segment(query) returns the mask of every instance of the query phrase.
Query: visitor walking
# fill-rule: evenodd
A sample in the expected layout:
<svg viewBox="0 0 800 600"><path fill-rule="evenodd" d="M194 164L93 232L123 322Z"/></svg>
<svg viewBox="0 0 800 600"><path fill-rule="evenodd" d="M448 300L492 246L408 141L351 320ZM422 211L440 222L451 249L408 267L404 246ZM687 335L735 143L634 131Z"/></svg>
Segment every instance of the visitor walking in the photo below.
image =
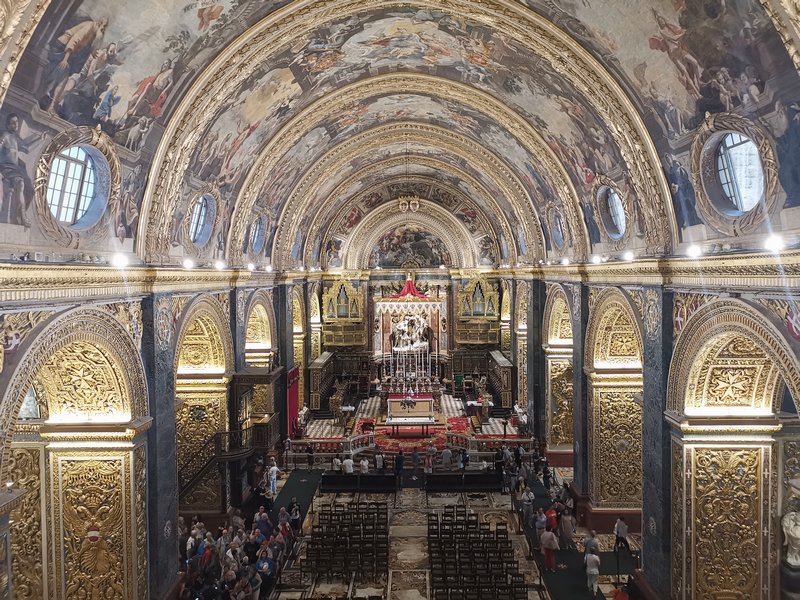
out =
<svg viewBox="0 0 800 600"><path fill-rule="evenodd" d="M397 480L397 485L398 489L402 489L403 485L403 473L405 461L405 455L401 449L395 457L395 476Z"/></svg>
<svg viewBox="0 0 800 600"><path fill-rule="evenodd" d="M554 573L556 572L556 563L555 552L560 549L558 539L553 530L548 526L540 538L540 545L545 558L545 570Z"/></svg>
<svg viewBox="0 0 800 600"><path fill-rule="evenodd" d="M415 481L419 478L417 476L421 460L421 458L419 453L417 447L414 447L412 453L412 465L413 469L412 480Z"/></svg>
<svg viewBox="0 0 800 600"><path fill-rule="evenodd" d="M599 553L599 543L596 536L596 531L592 530L587 537L585 537L583 541L584 547L584 554L586 555L593 550L597 553Z"/></svg>
<svg viewBox="0 0 800 600"><path fill-rule="evenodd" d="M269 480L270 492L274 498L277 494L277 481L280 470L277 465L274 459L272 459L272 462L268 472Z"/></svg>
<svg viewBox="0 0 800 600"><path fill-rule="evenodd" d="M425 473L429 474L433 473L433 468L434 460L436 453L436 449L433 442L429 442L426 453L425 462Z"/></svg>
<svg viewBox="0 0 800 600"><path fill-rule="evenodd" d="M521 497L523 513L523 522L526 527L533 527L533 505L535 498L534 494L530 488L526 488Z"/></svg>
<svg viewBox="0 0 800 600"><path fill-rule="evenodd" d="M620 546L624 546L630 555L631 549L627 539L628 533L628 526L625 520L624 516L620 516L617 520L614 527L615 540L614 549L615 553L619 548Z"/></svg>
<svg viewBox="0 0 800 600"><path fill-rule="evenodd" d="M541 546L541 537L545 530L547 526L547 517L542 507L539 507L536 516L535 522L535 526L537 534L537 543Z"/></svg>
<svg viewBox="0 0 800 600"><path fill-rule="evenodd" d="M601 562L596 550L593 547L585 557L585 565L587 577L587 585L593 594L593 598L597 595L600 564Z"/></svg>
<svg viewBox="0 0 800 600"><path fill-rule="evenodd" d="M375 457L376 470L381 474L384 474L385 470L385 457L383 451L379 450Z"/></svg>
<svg viewBox="0 0 800 600"><path fill-rule="evenodd" d="M450 448L449 444L447 444L442 452L442 458L441 456L442 463L442 467L445 471L449 471L452 466L452 451Z"/></svg>
<svg viewBox="0 0 800 600"><path fill-rule="evenodd" d="M314 468L314 449L312 444L308 442L306 451L307 455L307 459L308 469L310 470Z"/></svg>
<svg viewBox="0 0 800 600"><path fill-rule="evenodd" d="M576 529L576 520L569 509L565 509L561 517L559 525L560 529L562 546L566 549L574 547L573 539Z"/></svg>

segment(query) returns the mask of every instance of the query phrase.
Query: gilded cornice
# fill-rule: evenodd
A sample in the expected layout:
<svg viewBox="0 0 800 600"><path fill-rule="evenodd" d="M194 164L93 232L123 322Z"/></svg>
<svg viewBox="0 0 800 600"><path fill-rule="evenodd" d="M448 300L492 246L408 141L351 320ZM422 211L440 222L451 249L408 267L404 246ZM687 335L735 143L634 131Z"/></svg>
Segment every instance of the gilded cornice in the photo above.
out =
<svg viewBox="0 0 800 600"><path fill-rule="evenodd" d="M382 167L371 165L356 176L351 176L332 193L321 210L325 211L321 218L318 214L312 221L323 224L320 228L324 240L336 235L345 221L352 207L360 205L366 196L380 191L393 184L403 185L408 182L428 185L445 190L457 199L452 207L448 207L451 211L460 205L465 203L478 210L485 233L494 232L498 228L508 235L510 228L501 207L488 192L473 178L463 171L449 167L449 171L478 191L481 195L474 200L457 188L438 180L435 176L414 174L409 177L398 175L387 177L376 183L361 189L347 198L340 208L333 212L341 192L366 175L384 171L405 164L403 159L396 157L388 161L381 161ZM425 157L415 156L414 165L439 169L439 161ZM306 265L310 262L312 245L308 241L315 236L309 231L304 253ZM376 209L377 207L365 211L364 216ZM391 202L397 200L392 197Z"/></svg>
<svg viewBox="0 0 800 600"><path fill-rule="evenodd" d="M24 264L0 264L0 309L27 306L32 303L49 305L72 304L81 300L130 298L155 293L176 293L225 290L235 287L269 287L275 282L274 273L226 270L220 271L214 269L190 270L167 267L130 267L122 272L118 269L105 266L51 265L28 263Z"/></svg>
<svg viewBox="0 0 800 600"><path fill-rule="evenodd" d="M387 204L372 212L358 224L342 250L347 269L367 268L371 251L383 234L392 228L409 223L418 224L440 237L457 263L466 268L474 268L478 261L475 244L465 226L447 210L429 201L421 200L418 213L400 213L393 204Z"/></svg>
<svg viewBox="0 0 800 600"><path fill-rule="evenodd" d="M152 173L145 195L138 237L146 244L139 252L150 259L163 255L169 246L169 226L185 171L201 137L222 103L238 89L243 81L264 65L276 51L306 39L312 31L334 18L341 19L370 10L387 9L408 4L404 1L326 0L298 0L276 11L251 28L229 45L192 85L170 121L155 155ZM622 88L597 60L573 39L545 18L515 2L503 0L418 1L418 6L447 12L465 18L488 24L501 34L516 40L534 55L548 61L608 124L613 138L619 147L636 194L642 201L649 252L666 253L674 246L674 218L668 186L661 169L659 157L642 119ZM158 206L151 206L155 198L167 200Z"/></svg>
<svg viewBox="0 0 800 600"><path fill-rule="evenodd" d="M518 215L521 225L526 226L526 236L531 242L533 256L543 256L543 241L540 227L535 227L536 236L531 235L530 224L539 225L532 199L528 196L526 188L507 165L485 149L476 145L471 138L459 135L436 126L411 122L401 122L370 129L334 147L306 171L303 178L294 189L285 204L278 222L273 251L279 265L286 264L286 259L290 255L294 234L303 218L309 202L316 197L317 190L325 184L327 178L340 171L356 157L373 154L385 146L387 139L425 145L465 159L470 163L483 166L489 177L519 210L529 209L531 217L525 220L524 215ZM241 247L247 224L234 213L228 249ZM239 202L237 210L249 210L246 203Z"/></svg>

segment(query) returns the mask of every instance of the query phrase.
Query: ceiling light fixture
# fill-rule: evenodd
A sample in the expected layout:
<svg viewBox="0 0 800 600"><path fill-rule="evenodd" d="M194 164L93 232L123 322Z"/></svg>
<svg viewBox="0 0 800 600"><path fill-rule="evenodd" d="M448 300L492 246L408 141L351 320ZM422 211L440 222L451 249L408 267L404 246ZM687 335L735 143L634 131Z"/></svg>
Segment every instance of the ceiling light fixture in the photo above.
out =
<svg viewBox="0 0 800 600"><path fill-rule="evenodd" d="M214 263L214 268L217 270L221 270L225 269L226 265L225 261L221 260L216 260Z"/></svg>
<svg viewBox="0 0 800 600"><path fill-rule="evenodd" d="M265 267L265 271L268 272L272 272L273 270L273 268L271 264Z"/></svg>
<svg viewBox="0 0 800 600"><path fill-rule="evenodd" d="M569 258L565 257L563 259L562 257L561 263L563 266L567 266L571 263L570 262Z"/></svg>
<svg viewBox="0 0 800 600"><path fill-rule="evenodd" d="M602 262L602 258L598 255L594 255L593 257L592 255L591 262L594 264L599 264Z"/></svg>
<svg viewBox="0 0 800 600"><path fill-rule="evenodd" d="M190 269L194 268L195 264L193 260L189 258L185 258L182 263L184 269Z"/></svg>
<svg viewBox="0 0 800 600"><path fill-rule="evenodd" d="M251 272L255 271L255 267L254 263L250 262L247 265L247 270Z"/></svg>
<svg viewBox="0 0 800 600"><path fill-rule="evenodd" d="M120 253L115 253L112 257L110 262L112 266L119 269L123 269L128 266L129 262L127 255Z"/></svg>
<svg viewBox="0 0 800 600"><path fill-rule="evenodd" d="M688 247L686 251L686 255L691 258L697 258L701 256L703 252L701 247L697 244L693 244Z"/></svg>
<svg viewBox="0 0 800 600"><path fill-rule="evenodd" d="M774 253L778 253L784 249L786 245L784 240L782 236L778 234L772 234L767 237L764 243L764 248L769 251Z"/></svg>
<svg viewBox="0 0 800 600"><path fill-rule="evenodd" d="M635 257L634 253L631 250L624 252L622 256L623 260L628 261L633 261Z"/></svg>

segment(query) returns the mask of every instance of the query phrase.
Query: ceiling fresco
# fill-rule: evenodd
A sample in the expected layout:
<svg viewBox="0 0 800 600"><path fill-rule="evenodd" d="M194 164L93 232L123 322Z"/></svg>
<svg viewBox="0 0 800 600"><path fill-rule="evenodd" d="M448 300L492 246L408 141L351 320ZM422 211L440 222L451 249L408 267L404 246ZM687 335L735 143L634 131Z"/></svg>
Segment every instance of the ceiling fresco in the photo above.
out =
<svg viewBox="0 0 800 600"><path fill-rule="evenodd" d="M77 250L144 252L136 234L150 231L146 212L154 206L171 207L159 223L173 260L193 251L183 240L187 210L200 190L217 194L220 225L202 255L240 260L247 247L234 248L228 236L239 214L263 217L270 236L259 257L270 258L281 216L305 173L346 141L371 129L402 121L430 124L467 137L503 162L524 187L533 206L522 208L482 175L483 165L468 165L452 156L435 156L446 166L435 173L419 172L464 187L453 168L471 173L496 200L510 229L497 232L498 257L528 254L532 227L552 251L546 215L550 202L574 202L576 222L562 210L577 236L587 235L591 247L603 241L590 196L601 176L611 178L633 208L634 243L645 246L645 213L652 200L640 198L642 169L630 163L631 148L642 148L601 106L618 98L598 98L551 60L535 55L515 24L428 7L398 6L350 8L298 26L269 45L254 33L268 23L291 22L292 11L274 12L290 3L254 0L144 1L76 0L51 3L23 54L0 113L4 139L15 147L0 158L3 174L0 228L8 228L17 246L47 247L56 244L38 218L34 192L37 159L54 138L75 126L97 127L114 141L120 164L120 196L105 232L76 241ZM680 241L718 235L706 226L695 207L697 198L690 159L691 144L706 113L734 112L765 129L777 154L780 210L800 208L800 80L774 26L758 0L649 0L611 3L598 0L519 0L520 10L532 18L544 17L592 55L608 72L602 76L623 92L649 134L661 163L652 180L663 182L664 196L670 195ZM434 157L436 150L413 140L350 161L304 199L312 209L292 230L293 261L324 254L321 226L328 227L329 216L383 177L398 176L397 167L364 178L357 174L374 163L407 154ZM497 116L480 97L471 106L448 97L444 86L432 93L366 86L336 114L315 120L306 113L349 86L397 73L416 73L474 89L501 104L543 142L543 152L533 152L515 120ZM189 156L168 176L177 183L168 201L151 192L152 168L173 140L161 138L188 104L199 110ZM268 50L259 62L242 65L240 78L222 94L201 100L211 72L228 49L264 43ZM278 139L297 139L264 178L254 177L259 162ZM796 218L771 214L768 228L794 227ZM567 175L569 186L560 185L554 171ZM336 187L349 180L348 187L330 198Z"/></svg>

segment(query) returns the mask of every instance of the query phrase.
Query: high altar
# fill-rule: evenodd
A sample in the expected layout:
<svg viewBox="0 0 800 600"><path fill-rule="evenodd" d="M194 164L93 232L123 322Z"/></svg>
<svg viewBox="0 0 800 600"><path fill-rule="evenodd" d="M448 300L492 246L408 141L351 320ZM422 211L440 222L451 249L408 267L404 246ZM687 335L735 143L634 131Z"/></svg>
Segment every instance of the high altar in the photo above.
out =
<svg viewBox="0 0 800 600"><path fill-rule="evenodd" d="M382 405L387 415L386 422L396 434L400 427L421 428L423 435L428 433L428 426L436 424L436 413L440 410L441 388L438 369L442 303L439 298L427 296L418 290L409 274L400 293L376 300L376 315L379 325L380 342L375 354L381 368L380 384Z"/></svg>

